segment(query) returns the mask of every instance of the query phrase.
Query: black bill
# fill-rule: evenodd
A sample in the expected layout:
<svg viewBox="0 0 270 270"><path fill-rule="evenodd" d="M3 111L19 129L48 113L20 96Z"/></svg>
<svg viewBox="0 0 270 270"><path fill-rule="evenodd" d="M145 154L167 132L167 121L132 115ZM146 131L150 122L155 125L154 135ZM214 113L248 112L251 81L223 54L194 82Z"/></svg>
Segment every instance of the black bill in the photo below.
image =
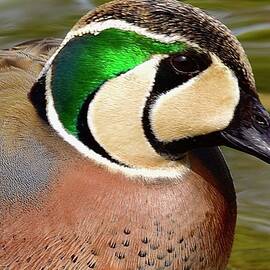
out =
<svg viewBox="0 0 270 270"><path fill-rule="evenodd" d="M235 116L229 127L224 130L220 134L222 140L222 144L239 150L255 156L268 163L270 163L270 115L262 105L257 97L248 96L242 96L240 103L236 111Z"/></svg>

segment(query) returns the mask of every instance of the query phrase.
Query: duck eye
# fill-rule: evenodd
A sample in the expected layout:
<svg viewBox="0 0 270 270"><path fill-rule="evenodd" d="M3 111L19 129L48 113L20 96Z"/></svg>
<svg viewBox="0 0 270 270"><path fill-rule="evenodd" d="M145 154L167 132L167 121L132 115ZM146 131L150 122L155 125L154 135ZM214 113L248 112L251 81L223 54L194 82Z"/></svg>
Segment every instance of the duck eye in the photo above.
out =
<svg viewBox="0 0 270 270"><path fill-rule="evenodd" d="M171 57L171 64L174 69L176 72L177 73L188 74L192 74L192 75L196 74L200 72L200 68L198 63L197 63L196 59L191 56L187 55L176 55Z"/></svg>
<svg viewBox="0 0 270 270"><path fill-rule="evenodd" d="M264 129L269 127L269 122L262 116L258 114L256 114L253 116L253 120L255 124L255 127L264 128Z"/></svg>

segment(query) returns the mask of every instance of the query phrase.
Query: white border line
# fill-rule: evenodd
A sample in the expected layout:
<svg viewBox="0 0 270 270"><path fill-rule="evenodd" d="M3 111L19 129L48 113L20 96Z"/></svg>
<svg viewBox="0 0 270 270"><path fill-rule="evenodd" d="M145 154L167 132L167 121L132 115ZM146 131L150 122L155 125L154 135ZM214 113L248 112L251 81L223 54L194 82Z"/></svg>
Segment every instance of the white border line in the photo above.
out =
<svg viewBox="0 0 270 270"><path fill-rule="evenodd" d="M51 71L50 67L54 59L61 49L72 39L77 36L81 36L87 34L97 35L101 32L107 29L114 28L126 31L132 31L136 33L164 43L184 42L191 43L176 35L169 36L161 35L152 33L143 28L135 26L124 21L116 20L109 20L102 22L93 22L77 30L69 32L57 51L53 55L46 64L40 76L41 78L47 71L46 82L46 95L47 105L46 110L48 119L50 124L65 141L67 142L86 157L98 164L105 166L109 170L111 170L116 173L123 173L131 178L136 177L140 177L145 180L149 179L153 180L162 178L174 180L180 180L184 174L189 171L188 165L184 161L171 163L175 163L175 167L156 169L130 168L119 165L108 160L87 147L75 137L67 132L60 121L54 106L54 103L51 91Z"/></svg>
<svg viewBox="0 0 270 270"><path fill-rule="evenodd" d="M106 21L96 22L95 21L76 30L72 30L69 32L67 34L60 46L47 62L42 71L40 77L48 70L55 57L64 46L72 39L76 37L81 36L88 34L97 35L103 31L109 29L117 29L125 31L130 31L157 41L167 44L177 42L182 42L194 47L201 48L196 44L191 42L185 38L181 36L177 35L169 35L169 36L162 34L158 34L150 32L145 28L141 28L137 26L127 22L120 20L111 19Z"/></svg>

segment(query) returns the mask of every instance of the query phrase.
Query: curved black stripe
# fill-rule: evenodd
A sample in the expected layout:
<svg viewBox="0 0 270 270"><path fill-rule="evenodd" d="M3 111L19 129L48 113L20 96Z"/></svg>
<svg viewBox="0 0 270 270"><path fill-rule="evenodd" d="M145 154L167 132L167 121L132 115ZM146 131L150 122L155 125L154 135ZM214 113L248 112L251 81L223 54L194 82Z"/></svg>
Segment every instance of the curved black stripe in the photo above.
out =
<svg viewBox="0 0 270 270"><path fill-rule="evenodd" d="M113 162L126 167L128 166L112 158L106 150L101 146L99 144L95 139L90 130L87 121L87 117L89 105L94 98L96 93L97 93L98 89L88 96L81 109L79 114L77 123L78 139L90 149L105 158ZM46 109L47 102L46 99L46 75L44 75L34 84L28 96L31 102L34 106L37 112L41 119L42 119L49 125Z"/></svg>
<svg viewBox="0 0 270 270"><path fill-rule="evenodd" d="M46 111L46 98L45 94L46 90L45 83L46 85L46 76L44 75L36 82L35 82L29 94L28 93L28 98L29 98L31 102L34 106L37 112L41 119L43 119L48 125L49 123Z"/></svg>
<svg viewBox="0 0 270 270"><path fill-rule="evenodd" d="M191 49L183 53L183 55L187 54L196 59L200 68L199 72L195 73L176 73L174 69L171 64L171 56L161 61L156 75L155 82L153 89L149 97L146 102L146 105L143 112L143 119L142 119L145 136L146 136L150 143L157 153L172 160L176 160L182 158L184 152L192 148L194 141L192 138L181 141L166 143L159 141L155 136L150 123L150 111L152 106L156 101L161 94L164 94L174 88L183 84L199 74L201 72L207 69L211 65L212 61L210 55L203 52Z"/></svg>
<svg viewBox="0 0 270 270"><path fill-rule="evenodd" d="M94 98L98 90L96 90L96 91L90 94L84 103L81 109L79 114L77 123L78 139L84 144L92 150L103 157L115 163L125 166L126 165L122 164L118 161L111 157L109 153L96 141L88 125L87 118L90 103Z"/></svg>

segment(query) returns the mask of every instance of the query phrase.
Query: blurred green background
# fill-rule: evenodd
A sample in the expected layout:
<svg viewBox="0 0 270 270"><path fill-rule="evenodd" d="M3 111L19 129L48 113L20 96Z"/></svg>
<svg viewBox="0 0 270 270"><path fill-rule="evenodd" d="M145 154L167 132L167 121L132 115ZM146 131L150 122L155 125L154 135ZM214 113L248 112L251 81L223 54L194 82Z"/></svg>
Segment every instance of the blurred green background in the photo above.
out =
<svg viewBox="0 0 270 270"><path fill-rule="evenodd" d="M229 269L248 270L270 270L270 170L270 166L254 158L242 153L228 149L223 149L234 177L238 200L238 218L237 231ZM106 1L74 0L0 0L0 47L5 48L28 39L52 36L53 37L63 37L78 19L89 10ZM193 0L187 2L202 8L225 23L239 38L245 48L254 70L258 89L261 93L262 100L270 110L270 0L255 0L251 1L237 0Z"/></svg>

